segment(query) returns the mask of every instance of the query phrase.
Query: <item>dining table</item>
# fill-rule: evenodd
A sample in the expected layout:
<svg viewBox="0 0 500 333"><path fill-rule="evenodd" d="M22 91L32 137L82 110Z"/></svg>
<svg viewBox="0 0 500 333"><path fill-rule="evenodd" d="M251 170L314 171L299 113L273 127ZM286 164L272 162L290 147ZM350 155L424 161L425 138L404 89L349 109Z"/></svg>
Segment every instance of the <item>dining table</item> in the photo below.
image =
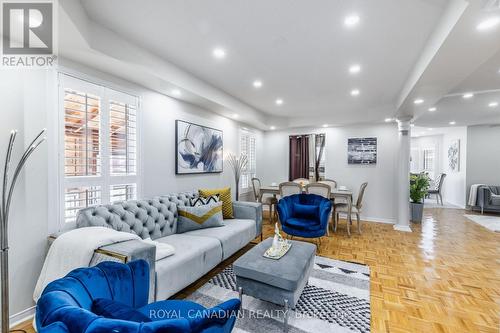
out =
<svg viewBox="0 0 500 333"><path fill-rule="evenodd" d="M348 189L332 188L330 194L330 199L334 201L338 199L342 199L346 201L348 207L347 212L348 210L347 217L348 219L347 224L347 229L349 237L350 235L350 226L352 223L352 219L351 212L352 214L353 192ZM268 185L266 186L261 186L260 190L262 195L267 194L272 195L275 199L280 194L279 185ZM303 186L301 191L305 192L305 187Z"/></svg>

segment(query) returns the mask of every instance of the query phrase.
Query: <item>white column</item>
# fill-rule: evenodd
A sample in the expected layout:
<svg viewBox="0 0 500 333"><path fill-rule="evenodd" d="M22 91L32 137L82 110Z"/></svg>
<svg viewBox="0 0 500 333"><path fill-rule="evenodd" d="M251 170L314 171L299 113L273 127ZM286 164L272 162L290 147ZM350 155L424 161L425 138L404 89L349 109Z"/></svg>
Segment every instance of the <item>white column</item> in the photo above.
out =
<svg viewBox="0 0 500 333"><path fill-rule="evenodd" d="M397 220L394 229L400 231L411 232L410 224L409 199L409 183L411 138L410 134L411 128L410 123L411 117L403 118L398 119L398 129L399 135L398 139L399 145L397 182Z"/></svg>

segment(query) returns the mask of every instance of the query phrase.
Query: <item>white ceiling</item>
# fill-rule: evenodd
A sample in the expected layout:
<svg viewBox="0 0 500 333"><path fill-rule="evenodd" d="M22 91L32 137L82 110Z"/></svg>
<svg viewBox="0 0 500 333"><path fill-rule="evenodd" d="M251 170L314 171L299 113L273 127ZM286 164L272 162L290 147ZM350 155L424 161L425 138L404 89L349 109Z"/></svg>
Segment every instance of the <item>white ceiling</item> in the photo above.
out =
<svg viewBox="0 0 500 333"><path fill-rule="evenodd" d="M272 124L278 128L352 124L382 122L386 117L411 118L417 126L439 128L456 120L456 126L500 123L500 107L488 108L489 103L500 99L500 25L488 32L477 32L476 25L490 15L500 16L500 8L493 11L484 10L485 0L272 0L167 0L67 0L60 2L59 37L59 53L61 57L123 78L164 94L187 101L227 117L238 113L241 122L267 131ZM343 23L344 17L354 13L361 17L360 25L347 30ZM218 60L212 56L213 47L223 47L227 53L226 59ZM348 74L348 67L355 63L362 65L362 72L355 76ZM470 100L461 99L461 93L475 91L475 97ZM254 79L262 79L263 87L257 91L252 85ZM354 87L362 92L357 98L349 95ZM182 97L171 96L173 89L181 89ZM422 98L426 101L420 105L413 104L414 98ZM282 106L274 105L277 98L285 100ZM426 110L435 105L438 111L431 113Z"/></svg>
<svg viewBox="0 0 500 333"><path fill-rule="evenodd" d="M326 123L338 125L352 123L379 121L396 112L397 99L426 43L442 16L447 0L354 0L350 1L330 0L299 1L281 0L212 0L208 1L192 0L106 0L84 0L82 3L90 19L134 43L173 63L197 77L269 115L308 120L308 126L313 118L319 124ZM345 16L356 12L361 18L359 26L347 30L343 24ZM215 46L225 47L228 56L223 60L216 60L210 55ZM362 72L355 76L348 74L348 66L358 62L362 67ZM257 91L251 86L254 79L262 79L263 87ZM361 96L353 98L349 93L354 88L360 89ZM283 106L276 106L274 100L279 97L284 100Z"/></svg>

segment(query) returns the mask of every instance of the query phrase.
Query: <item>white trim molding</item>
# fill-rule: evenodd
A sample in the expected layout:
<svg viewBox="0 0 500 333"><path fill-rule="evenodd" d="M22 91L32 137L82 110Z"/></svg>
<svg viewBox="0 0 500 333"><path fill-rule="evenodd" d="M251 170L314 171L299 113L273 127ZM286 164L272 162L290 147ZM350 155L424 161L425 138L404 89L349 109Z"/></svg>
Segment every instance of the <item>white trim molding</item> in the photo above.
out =
<svg viewBox="0 0 500 333"><path fill-rule="evenodd" d="M10 328L12 328L33 318L35 313L36 306L32 306L32 307L26 309L16 314L11 315L10 318Z"/></svg>
<svg viewBox="0 0 500 333"><path fill-rule="evenodd" d="M394 230L398 231L407 232L412 232L411 228L409 226L405 225L396 224L394 225L393 226Z"/></svg>

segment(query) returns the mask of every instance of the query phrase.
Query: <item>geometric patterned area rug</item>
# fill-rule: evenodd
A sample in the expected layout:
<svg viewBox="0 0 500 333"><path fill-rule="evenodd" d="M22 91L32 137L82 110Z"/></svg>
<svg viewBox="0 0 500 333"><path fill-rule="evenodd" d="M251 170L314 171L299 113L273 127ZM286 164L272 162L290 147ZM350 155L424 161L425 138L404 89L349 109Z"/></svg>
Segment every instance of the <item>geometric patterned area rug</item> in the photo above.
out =
<svg viewBox="0 0 500 333"><path fill-rule="evenodd" d="M463 215L466 217L470 220L492 231L496 232L500 232L500 217L498 216L476 215Z"/></svg>
<svg viewBox="0 0 500 333"><path fill-rule="evenodd" d="M359 264L316 256L314 268L295 309L288 310L288 332L292 333L349 332L370 332L370 271L368 266ZM243 301L242 312L237 320L233 333L256 333L283 332L284 311L282 306L271 303L245 295L243 295ZM220 273L187 298L209 308L231 298L237 298L236 278L233 271L232 266L228 266Z"/></svg>

